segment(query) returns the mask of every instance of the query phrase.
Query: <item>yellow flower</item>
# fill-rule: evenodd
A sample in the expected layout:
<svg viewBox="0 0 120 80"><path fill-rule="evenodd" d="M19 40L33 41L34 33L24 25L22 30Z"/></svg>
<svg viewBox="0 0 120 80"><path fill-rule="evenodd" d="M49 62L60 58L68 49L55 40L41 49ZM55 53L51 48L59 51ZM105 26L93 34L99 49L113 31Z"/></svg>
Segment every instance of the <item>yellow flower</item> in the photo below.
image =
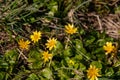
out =
<svg viewBox="0 0 120 80"><path fill-rule="evenodd" d="M73 34L77 32L77 27L76 29L72 23L72 25L70 24L66 25L65 26L65 32L69 34Z"/></svg>
<svg viewBox="0 0 120 80"><path fill-rule="evenodd" d="M69 64L74 65L74 61L73 60L69 60Z"/></svg>
<svg viewBox="0 0 120 80"><path fill-rule="evenodd" d="M94 66L90 65L90 67L87 71L87 77L91 80L98 80L98 78L96 77L101 76L98 72L99 72L100 69L99 69Z"/></svg>
<svg viewBox="0 0 120 80"><path fill-rule="evenodd" d="M23 49L28 49L29 47L30 41L26 40L28 41L24 41L22 38L21 41L20 39L18 43L20 48Z"/></svg>
<svg viewBox="0 0 120 80"><path fill-rule="evenodd" d="M44 51L43 54L42 60L43 59L44 59L44 63L48 61L50 60L48 59L52 59L52 54L48 54L48 51Z"/></svg>
<svg viewBox="0 0 120 80"><path fill-rule="evenodd" d="M41 32L39 31L40 32L35 31L34 30L33 35L30 36L31 40L35 43L36 41L37 43L40 38L41 40Z"/></svg>
<svg viewBox="0 0 120 80"><path fill-rule="evenodd" d="M105 54L107 55L108 54L115 50L115 46L112 45L112 42L106 42L106 43L103 47L103 49L107 52Z"/></svg>
<svg viewBox="0 0 120 80"><path fill-rule="evenodd" d="M53 50L51 49L56 47L57 40L54 38L51 39L50 37L48 41L47 39L47 43L44 45L48 46L46 47L50 49L48 50Z"/></svg>

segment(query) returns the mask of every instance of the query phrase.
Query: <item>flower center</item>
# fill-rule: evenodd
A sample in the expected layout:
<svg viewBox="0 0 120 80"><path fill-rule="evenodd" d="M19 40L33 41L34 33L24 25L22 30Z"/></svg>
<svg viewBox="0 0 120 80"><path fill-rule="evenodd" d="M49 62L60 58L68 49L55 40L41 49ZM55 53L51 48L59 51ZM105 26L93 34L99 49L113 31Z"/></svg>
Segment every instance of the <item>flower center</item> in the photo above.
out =
<svg viewBox="0 0 120 80"><path fill-rule="evenodd" d="M91 69L90 73L91 71L91 75L96 75L97 74L96 71L97 70Z"/></svg>
<svg viewBox="0 0 120 80"><path fill-rule="evenodd" d="M55 44L54 40L53 42L52 40L50 43L50 46L54 46Z"/></svg>
<svg viewBox="0 0 120 80"><path fill-rule="evenodd" d="M38 35L34 35L34 38L37 39L40 37Z"/></svg>

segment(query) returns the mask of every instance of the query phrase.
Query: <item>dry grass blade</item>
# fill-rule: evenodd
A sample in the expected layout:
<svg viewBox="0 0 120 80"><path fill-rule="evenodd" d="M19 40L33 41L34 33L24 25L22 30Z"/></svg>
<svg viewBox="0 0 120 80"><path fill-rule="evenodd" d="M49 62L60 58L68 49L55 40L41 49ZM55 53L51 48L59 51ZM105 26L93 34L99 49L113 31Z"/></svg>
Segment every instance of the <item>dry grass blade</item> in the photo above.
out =
<svg viewBox="0 0 120 80"><path fill-rule="evenodd" d="M120 27L120 23L118 19L116 19L120 17L116 15L118 14L113 14L115 15L110 15L107 17L102 19L103 25L102 23L104 30L105 28L106 34L107 34L111 37L116 38L116 39L120 38L120 33L119 35Z"/></svg>

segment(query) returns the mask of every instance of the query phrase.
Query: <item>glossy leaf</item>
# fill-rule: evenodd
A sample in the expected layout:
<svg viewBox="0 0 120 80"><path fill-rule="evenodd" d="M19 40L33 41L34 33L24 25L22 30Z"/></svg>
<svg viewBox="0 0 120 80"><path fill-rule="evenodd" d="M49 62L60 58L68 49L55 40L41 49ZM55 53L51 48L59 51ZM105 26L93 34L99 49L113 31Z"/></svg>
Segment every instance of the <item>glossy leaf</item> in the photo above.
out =
<svg viewBox="0 0 120 80"><path fill-rule="evenodd" d="M47 79L51 79L52 75L52 73L50 69L48 68L46 68L42 70L41 75Z"/></svg>
<svg viewBox="0 0 120 80"><path fill-rule="evenodd" d="M114 74L114 71L112 67L111 68L107 68L105 71L105 75L110 77L111 76Z"/></svg>

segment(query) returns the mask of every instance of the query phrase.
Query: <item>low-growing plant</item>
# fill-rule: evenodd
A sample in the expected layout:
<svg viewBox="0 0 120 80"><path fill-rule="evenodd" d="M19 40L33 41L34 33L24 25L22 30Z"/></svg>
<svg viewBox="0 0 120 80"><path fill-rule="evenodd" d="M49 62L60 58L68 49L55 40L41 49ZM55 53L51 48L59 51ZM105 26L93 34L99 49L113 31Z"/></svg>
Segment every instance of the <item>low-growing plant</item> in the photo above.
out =
<svg viewBox="0 0 120 80"><path fill-rule="evenodd" d="M3 2L2 7L0 7L1 10L2 8L3 13L0 13L2 18L0 20L1 33L3 29L4 33L5 31L7 36L9 36L10 40L4 41L5 40L1 38L0 43L0 49L2 45L3 46L6 47L6 45L12 43L14 44L14 48L8 47L11 49L6 49L4 54L0 54L0 80L55 80L110 80L114 80L119 79L120 75L120 62L119 47L120 41L116 39L110 37L106 35L104 30L102 33L98 31L92 26L86 30L81 24L82 23L77 20L75 15L81 6L84 8L83 13L89 9L86 9L91 1L91 0L85 1L87 0L76 0L76 2L71 0L22 0L18 1L18 0L11 1L11 0L7 2ZM72 16L68 16L68 12L69 14L71 9L73 9L73 11ZM70 17L72 17L72 19L70 22ZM5 7L6 4L9 7Z"/></svg>

